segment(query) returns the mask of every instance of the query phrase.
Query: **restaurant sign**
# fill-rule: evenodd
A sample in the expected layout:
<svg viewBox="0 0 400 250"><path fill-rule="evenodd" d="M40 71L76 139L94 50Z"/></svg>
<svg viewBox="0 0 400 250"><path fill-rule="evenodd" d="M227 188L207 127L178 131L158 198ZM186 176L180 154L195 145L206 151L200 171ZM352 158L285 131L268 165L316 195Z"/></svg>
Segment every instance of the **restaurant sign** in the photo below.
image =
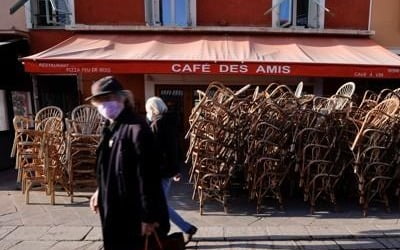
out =
<svg viewBox="0 0 400 250"><path fill-rule="evenodd" d="M186 63L184 64L178 63L176 64L172 64L171 69L172 73L218 73L222 74L224 73L253 74L291 74L291 65L276 65L260 64L255 67L251 67L247 64L213 64L191 63L193 64ZM251 70L254 72L249 72Z"/></svg>
<svg viewBox="0 0 400 250"><path fill-rule="evenodd" d="M109 74L127 74L131 73L138 74L155 74L159 73L166 74L218 74L261 75L294 76L327 77L342 77L365 78L400 78L400 66L394 66L356 65L334 64L300 63L266 63L250 62L244 63L222 62L214 62L210 63L206 62L181 62L159 61L153 61L103 60L93 60L59 61L52 61L24 60L25 71L33 73L74 74L102 73Z"/></svg>

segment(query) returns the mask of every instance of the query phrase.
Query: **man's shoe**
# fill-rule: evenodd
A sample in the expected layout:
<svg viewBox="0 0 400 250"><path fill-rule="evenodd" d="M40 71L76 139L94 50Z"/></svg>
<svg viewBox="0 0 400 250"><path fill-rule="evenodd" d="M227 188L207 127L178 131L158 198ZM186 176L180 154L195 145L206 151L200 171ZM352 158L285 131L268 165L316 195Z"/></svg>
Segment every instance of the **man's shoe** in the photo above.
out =
<svg viewBox="0 0 400 250"><path fill-rule="evenodd" d="M197 227L193 226L191 226L191 227L187 232L186 231L184 235L185 245L186 245L190 242L193 236L197 231L198 230Z"/></svg>

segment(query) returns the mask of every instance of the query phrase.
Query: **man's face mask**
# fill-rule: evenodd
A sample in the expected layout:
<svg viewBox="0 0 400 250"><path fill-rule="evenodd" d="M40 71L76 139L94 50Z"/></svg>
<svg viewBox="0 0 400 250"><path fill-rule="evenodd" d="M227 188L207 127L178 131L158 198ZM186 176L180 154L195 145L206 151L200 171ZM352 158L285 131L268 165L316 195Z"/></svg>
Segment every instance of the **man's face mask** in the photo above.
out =
<svg viewBox="0 0 400 250"><path fill-rule="evenodd" d="M97 107L98 112L104 117L110 120L115 120L121 112L122 111L124 107L123 103L116 101L107 101L100 103Z"/></svg>

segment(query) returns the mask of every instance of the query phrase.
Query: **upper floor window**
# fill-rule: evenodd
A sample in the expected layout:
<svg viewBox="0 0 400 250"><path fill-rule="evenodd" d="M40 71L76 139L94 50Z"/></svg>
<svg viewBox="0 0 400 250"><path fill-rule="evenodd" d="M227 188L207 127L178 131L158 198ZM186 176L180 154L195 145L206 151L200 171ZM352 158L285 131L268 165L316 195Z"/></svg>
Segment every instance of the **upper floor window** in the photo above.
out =
<svg viewBox="0 0 400 250"><path fill-rule="evenodd" d="M184 27L195 26L195 12L196 0L145 0L146 5L146 21L148 25L155 26L177 26Z"/></svg>
<svg viewBox="0 0 400 250"><path fill-rule="evenodd" d="M324 28L325 6L325 0L273 0L272 15L272 19L273 27L279 27L283 28L288 27L319 28Z"/></svg>
<svg viewBox="0 0 400 250"><path fill-rule="evenodd" d="M32 27L55 26L63 26L71 24L72 13L72 9L71 5L74 0L30 0Z"/></svg>

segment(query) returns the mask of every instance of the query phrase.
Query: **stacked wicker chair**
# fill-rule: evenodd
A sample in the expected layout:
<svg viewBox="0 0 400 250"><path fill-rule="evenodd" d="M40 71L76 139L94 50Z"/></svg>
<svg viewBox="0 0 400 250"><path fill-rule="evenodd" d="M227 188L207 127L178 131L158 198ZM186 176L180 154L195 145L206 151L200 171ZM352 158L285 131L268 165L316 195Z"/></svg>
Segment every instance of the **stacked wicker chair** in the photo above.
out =
<svg viewBox="0 0 400 250"><path fill-rule="evenodd" d="M398 143L395 143L398 136L398 118L396 117L399 107L399 98L390 94L390 98L377 98L382 99L375 107L368 111L358 130L355 138L350 149L354 152L354 172L357 178L360 197L359 201L363 208L364 215L367 215L369 203L374 200L378 200L383 202L387 210L389 210L389 204L387 190L392 181L398 176L398 171L397 167L398 159Z"/></svg>
<svg viewBox="0 0 400 250"><path fill-rule="evenodd" d="M279 202L279 206L283 208L283 200L281 192L281 186L287 175L292 164L290 163L291 153L289 150L292 140L291 136L294 124L290 117L295 114L294 110L297 110L298 106L297 99L288 87L284 85L270 85L254 102L249 117L250 121L247 153L247 157L245 162L246 170L246 179L250 194L250 199L256 199L257 209L259 213L263 200L267 197L271 197L275 199Z"/></svg>
<svg viewBox="0 0 400 250"><path fill-rule="evenodd" d="M96 183L95 178L95 166L96 156L95 152L99 142L101 132L104 122L101 116L93 106L89 105L80 105L73 110L71 114L71 119L65 119L66 131L64 128L63 112L57 106L48 106L38 111L34 120L26 117L15 116L13 122L14 123L15 135L12 156L16 157L16 167L19 172L17 180L21 182L22 192L25 194L27 204L30 200L30 190L45 190L46 194L50 196L50 200L51 204L55 204L55 194L56 186L61 186L71 198L72 203L76 188L86 186L94 187Z"/></svg>
<svg viewBox="0 0 400 250"><path fill-rule="evenodd" d="M193 199L198 194L200 205L200 213L203 213L204 202L208 199L214 199L222 203L226 212L227 210L227 199L229 195L230 180L236 166L236 161L237 157L236 152L237 144L236 127L237 127L235 114L230 108L238 94L245 90L243 89L235 93L218 82L214 82L208 87L198 105L193 111L189 119L190 125L190 129L187 135L190 139L190 143L187 160L192 160L192 167L190 173L190 179L194 184Z"/></svg>
<svg viewBox="0 0 400 250"><path fill-rule="evenodd" d="M94 106L90 105L79 105L71 112L71 119L66 119L67 130L66 131L66 156L68 179L71 201L72 202L75 195L74 191L78 188L92 188L96 186L95 170L96 156L96 149L98 145L101 133L101 130L104 123L103 119Z"/></svg>
<svg viewBox="0 0 400 250"><path fill-rule="evenodd" d="M304 200L309 202L312 213L320 199L327 199L336 207L337 185L344 175L352 172L347 170L353 168L358 184L361 202L365 214L371 200L378 196L388 205L386 190L397 176L397 164L400 160L398 147L400 140L399 128L398 91L383 90L378 95L371 91L366 91L360 103L356 104L353 98L355 84L350 82L341 86L334 95L328 98L302 94L303 83L299 83L294 94L286 85L271 84L262 92L258 87L251 91L240 90L241 95L218 83L212 83L204 93L200 91L201 101L193 110L189 120L191 126L186 137L191 139L186 161L191 160L192 165L190 178L194 185L193 199L198 194L200 201L200 210L202 214L204 201L210 197L221 201L226 209L226 198L229 194L231 177L236 173L243 174L243 187L248 190L250 199L256 200L258 213L264 200L268 196L276 199L283 206L281 187L288 174L298 174L298 184L303 190Z"/></svg>
<svg viewBox="0 0 400 250"><path fill-rule="evenodd" d="M22 191L26 196L26 203L29 203L29 192L32 188L37 189L45 190L48 195L51 195L51 203L54 204L54 182L63 182L59 177L63 175L60 174L62 166L60 162L64 147L63 148L62 127L62 121L63 113L58 107L50 106L42 109L37 113L34 120L27 117L16 116L13 120L15 132L14 144L12 154L16 156L16 168L18 168L18 174L17 181L21 181L21 187Z"/></svg>
<svg viewBox="0 0 400 250"><path fill-rule="evenodd" d="M50 195L50 200L51 204L55 204L55 185L60 184L68 191L66 184L64 163L65 151L65 146L63 132L63 122L61 118L57 117L49 117L41 121L46 124L38 123L38 126L44 130L25 131L26 133L31 135L33 143L31 148L32 156L31 154L32 161L23 166L23 174L24 190L26 197L26 203L29 203L29 197L30 191L36 189L45 190L47 195Z"/></svg>
<svg viewBox="0 0 400 250"><path fill-rule="evenodd" d="M354 93L355 87L354 83L350 82L343 85L339 88L335 95L328 98L318 97L313 98L313 108L302 110L302 117L296 131L300 131L296 134L296 142L297 162L296 169L299 173L300 178L299 185L303 188L304 196L304 200L310 202L310 209L313 213L318 199L322 197L329 199L336 208L336 199L335 188L343 173L348 164L344 159L348 159L347 148L341 146L346 137L344 132L348 127L347 115L350 111L352 94Z"/></svg>
<svg viewBox="0 0 400 250"><path fill-rule="evenodd" d="M10 157L15 157L15 167L18 172L17 179L17 183L21 183L22 179L22 167L24 164L24 162L31 160L30 153L30 148L32 145L33 138L30 135L24 132L28 130L33 123L33 120L28 117L20 116L15 116L13 119L14 134L14 138L13 145Z"/></svg>

